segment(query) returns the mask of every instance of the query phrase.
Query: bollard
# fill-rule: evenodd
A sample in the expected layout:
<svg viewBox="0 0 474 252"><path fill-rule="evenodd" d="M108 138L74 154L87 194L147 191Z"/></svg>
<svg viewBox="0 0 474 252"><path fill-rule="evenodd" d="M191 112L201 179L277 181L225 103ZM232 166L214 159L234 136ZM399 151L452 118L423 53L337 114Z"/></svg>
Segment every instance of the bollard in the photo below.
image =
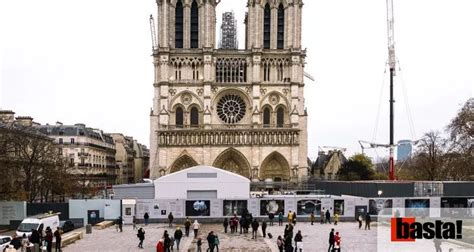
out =
<svg viewBox="0 0 474 252"><path fill-rule="evenodd" d="M86 234L91 234L92 232L92 225L91 224L87 224L86 227Z"/></svg>

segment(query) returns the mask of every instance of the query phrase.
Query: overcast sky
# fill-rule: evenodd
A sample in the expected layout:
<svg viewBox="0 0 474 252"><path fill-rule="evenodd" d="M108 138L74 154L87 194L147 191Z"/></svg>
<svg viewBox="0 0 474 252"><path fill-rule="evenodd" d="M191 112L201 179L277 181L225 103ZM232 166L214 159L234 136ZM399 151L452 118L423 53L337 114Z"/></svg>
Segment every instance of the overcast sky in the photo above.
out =
<svg viewBox="0 0 474 252"><path fill-rule="evenodd" d="M121 132L149 145L149 114L153 96L153 71L150 33L148 19L150 14L156 15L156 4L154 0L87 0L80 1L61 0L1 0L0 8L0 108L15 110L17 116L28 115L43 124L60 121L65 124L84 123L91 127L102 129L107 132ZM386 8L384 0L306 0L303 11L303 47L307 48L307 64L304 70L316 78L315 82L306 79L305 96L308 113L309 157L317 157L318 146L336 146L348 148L347 155L360 151L358 140L374 140L381 143L388 143L388 73L384 74L387 56ZM401 65L395 82L396 115L395 139L416 139L429 130L443 130L463 103L473 95L474 85L474 0L394 0L396 53ZM218 21L223 11L235 10L239 25L239 45L244 46L244 28L243 23L246 1L224 0L218 5ZM413 119L414 135L410 130L403 91L404 84ZM368 152L374 158L386 155L384 150ZM380 100L382 100L378 128L376 120Z"/></svg>

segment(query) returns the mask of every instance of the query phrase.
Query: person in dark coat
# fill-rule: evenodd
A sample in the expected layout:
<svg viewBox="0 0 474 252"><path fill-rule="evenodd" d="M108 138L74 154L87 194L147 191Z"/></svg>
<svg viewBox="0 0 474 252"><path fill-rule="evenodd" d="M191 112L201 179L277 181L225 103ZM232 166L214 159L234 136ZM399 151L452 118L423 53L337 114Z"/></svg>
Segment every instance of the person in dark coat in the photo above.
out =
<svg viewBox="0 0 474 252"><path fill-rule="evenodd" d="M325 215L326 218L325 223L327 223L331 224L331 221L329 209L327 209Z"/></svg>
<svg viewBox="0 0 474 252"><path fill-rule="evenodd" d="M15 235L13 235L12 240L10 242L10 246L14 246L12 247L17 250L21 248L22 244L21 243L22 238Z"/></svg>
<svg viewBox="0 0 474 252"><path fill-rule="evenodd" d="M261 226L264 239L266 236L266 232L267 224L265 220L263 220Z"/></svg>
<svg viewBox="0 0 474 252"><path fill-rule="evenodd" d="M273 226L273 220L275 216L274 213L270 212L268 217L269 217L270 226Z"/></svg>
<svg viewBox="0 0 474 252"><path fill-rule="evenodd" d="M139 228L138 231L137 236L139 239L138 249L139 248L143 248L143 242L145 238L145 230L144 232L143 228Z"/></svg>
<svg viewBox="0 0 474 252"><path fill-rule="evenodd" d="M210 252L213 252L214 250L215 243L215 239L214 232L212 231L208 234L207 238L209 249Z"/></svg>
<svg viewBox="0 0 474 252"><path fill-rule="evenodd" d="M292 240L291 237L289 237L289 236L285 238L285 252L293 252Z"/></svg>
<svg viewBox="0 0 474 252"><path fill-rule="evenodd" d="M137 229L136 228L137 220L135 216L133 216L132 225L133 223L133 230Z"/></svg>
<svg viewBox="0 0 474 252"><path fill-rule="evenodd" d="M310 217L311 224L312 226L315 220L315 217L314 212L311 212Z"/></svg>
<svg viewBox="0 0 474 252"><path fill-rule="evenodd" d="M186 237L189 237L190 225L191 227L191 222L187 216L184 224L185 228L185 233Z"/></svg>
<svg viewBox="0 0 474 252"><path fill-rule="evenodd" d="M278 218L279 226L282 226L283 220L283 212L280 211L278 215Z"/></svg>
<svg viewBox="0 0 474 252"><path fill-rule="evenodd" d="M149 217L149 215L147 211L144 215L144 218L145 226L148 225Z"/></svg>
<svg viewBox="0 0 474 252"><path fill-rule="evenodd" d="M177 227L174 233L174 238L176 242L177 248L177 250L179 250L179 246L181 238L182 238L183 234L180 228L181 227Z"/></svg>
<svg viewBox="0 0 474 252"><path fill-rule="evenodd" d="M301 232L301 230L298 230L297 234L296 234L294 239L295 243L295 252L297 252L297 246L298 248L297 244L300 242L302 242L302 237L303 239Z"/></svg>
<svg viewBox="0 0 474 252"><path fill-rule="evenodd" d="M227 218L224 218L224 220L223 224L225 233L227 233L227 229L229 224L229 222Z"/></svg>
<svg viewBox="0 0 474 252"><path fill-rule="evenodd" d="M55 251L61 251L61 241L62 239L61 234L62 232L60 228L58 227L56 231L54 232L55 242L56 242L55 245Z"/></svg>
<svg viewBox="0 0 474 252"><path fill-rule="evenodd" d="M170 250L171 244L171 240L170 238L167 230L165 230L164 233L163 237L164 241L164 244L165 252L169 252Z"/></svg>
<svg viewBox="0 0 474 252"><path fill-rule="evenodd" d="M240 234L244 233L243 232L243 228L245 224L245 219L243 214L239 221L240 227Z"/></svg>
<svg viewBox="0 0 474 252"><path fill-rule="evenodd" d="M293 225L296 225L296 219L297 215L295 210L293 213L292 219Z"/></svg>
<svg viewBox="0 0 474 252"><path fill-rule="evenodd" d="M259 224L257 220L258 219L253 219L252 226L252 239L257 239L257 235Z"/></svg>
<svg viewBox="0 0 474 252"><path fill-rule="evenodd" d="M334 233L334 229L331 229L331 231L329 235L329 245L328 252L330 252L334 249L335 239Z"/></svg>
<svg viewBox="0 0 474 252"><path fill-rule="evenodd" d="M120 232L123 232L123 220L121 216L119 216L117 220L117 222L119 229Z"/></svg>
<svg viewBox="0 0 474 252"><path fill-rule="evenodd" d="M365 223L365 230L368 230L366 229L370 230L370 226L371 220L370 214L366 214Z"/></svg>
<svg viewBox="0 0 474 252"><path fill-rule="evenodd" d="M37 244L39 245L40 243L40 238L39 233L36 229L32 229L32 233L30 237L29 238L30 243Z"/></svg>
<svg viewBox="0 0 474 252"><path fill-rule="evenodd" d="M172 224L174 217L171 211L168 216L169 226L170 227L172 227Z"/></svg>
<svg viewBox="0 0 474 252"><path fill-rule="evenodd" d="M283 252L284 246L285 244L283 238L280 236L278 236L277 241L277 246L279 250L279 252Z"/></svg>
<svg viewBox="0 0 474 252"><path fill-rule="evenodd" d="M53 235L52 231L50 227L47 227L46 229L46 233L45 240L47 243L47 252L51 252L52 250Z"/></svg>

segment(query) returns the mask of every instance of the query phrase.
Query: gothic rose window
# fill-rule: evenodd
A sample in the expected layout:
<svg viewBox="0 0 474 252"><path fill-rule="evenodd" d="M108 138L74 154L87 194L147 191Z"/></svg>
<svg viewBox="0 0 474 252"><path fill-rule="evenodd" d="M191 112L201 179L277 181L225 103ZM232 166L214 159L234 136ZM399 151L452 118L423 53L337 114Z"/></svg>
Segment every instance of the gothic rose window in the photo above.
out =
<svg viewBox="0 0 474 252"><path fill-rule="evenodd" d="M227 94L220 99L217 104L217 112L220 119L226 123L230 124L239 122L245 115L246 105L242 98L240 96L233 94Z"/></svg>

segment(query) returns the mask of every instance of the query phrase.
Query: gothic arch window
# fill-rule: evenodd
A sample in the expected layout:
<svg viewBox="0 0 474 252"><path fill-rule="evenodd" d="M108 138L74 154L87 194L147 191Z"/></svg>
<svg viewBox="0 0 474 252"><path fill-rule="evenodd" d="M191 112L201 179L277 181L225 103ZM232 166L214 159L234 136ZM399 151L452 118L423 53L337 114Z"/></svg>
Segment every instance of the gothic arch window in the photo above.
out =
<svg viewBox="0 0 474 252"><path fill-rule="evenodd" d="M260 171L260 179L271 179L275 181L288 181L290 178L290 169L289 164L285 157L281 154L277 152L273 152L265 158L261 164Z"/></svg>
<svg viewBox="0 0 474 252"><path fill-rule="evenodd" d="M183 17L184 19L183 10L183 5L181 0L178 0L176 5L175 12L175 48L183 48Z"/></svg>
<svg viewBox="0 0 474 252"><path fill-rule="evenodd" d="M263 43L263 48L266 49L270 49L270 38L271 34L270 30L271 18L271 11L270 6L268 3L265 5L264 12L264 21L263 28L264 32Z"/></svg>
<svg viewBox="0 0 474 252"><path fill-rule="evenodd" d="M269 127L270 123L270 115L271 117L270 109L269 107L265 107L263 111L263 123L264 127Z"/></svg>
<svg viewBox="0 0 474 252"><path fill-rule="evenodd" d="M183 109L181 107L177 107L179 108L176 108L175 115L175 123L176 127L183 127L184 121Z"/></svg>
<svg viewBox="0 0 474 252"><path fill-rule="evenodd" d="M284 14L284 8L281 2L278 8L277 21L277 49L283 49L284 45Z"/></svg>
<svg viewBox="0 0 474 252"><path fill-rule="evenodd" d="M277 127L283 127L284 123L284 109L283 107L279 107L277 110Z"/></svg>
<svg viewBox="0 0 474 252"><path fill-rule="evenodd" d="M196 107L192 107L190 113L190 123L191 127L197 127L199 124L199 112L197 108Z"/></svg>
<svg viewBox="0 0 474 252"><path fill-rule="evenodd" d="M227 94L220 98L217 104L217 113L220 119L224 122L229 124L233 124L238 122L245 116L246 112L246 104L242 98L238 95L234 94Z"/></svg>
<svg viewBox="0 0 474 252"><path fill-rule="evenodd" d="M198 48L199 26L199 15L198 6L195 0L194 0L191 6L191 20L190 24L191 40L190 42L191 48Z"/></svg>

